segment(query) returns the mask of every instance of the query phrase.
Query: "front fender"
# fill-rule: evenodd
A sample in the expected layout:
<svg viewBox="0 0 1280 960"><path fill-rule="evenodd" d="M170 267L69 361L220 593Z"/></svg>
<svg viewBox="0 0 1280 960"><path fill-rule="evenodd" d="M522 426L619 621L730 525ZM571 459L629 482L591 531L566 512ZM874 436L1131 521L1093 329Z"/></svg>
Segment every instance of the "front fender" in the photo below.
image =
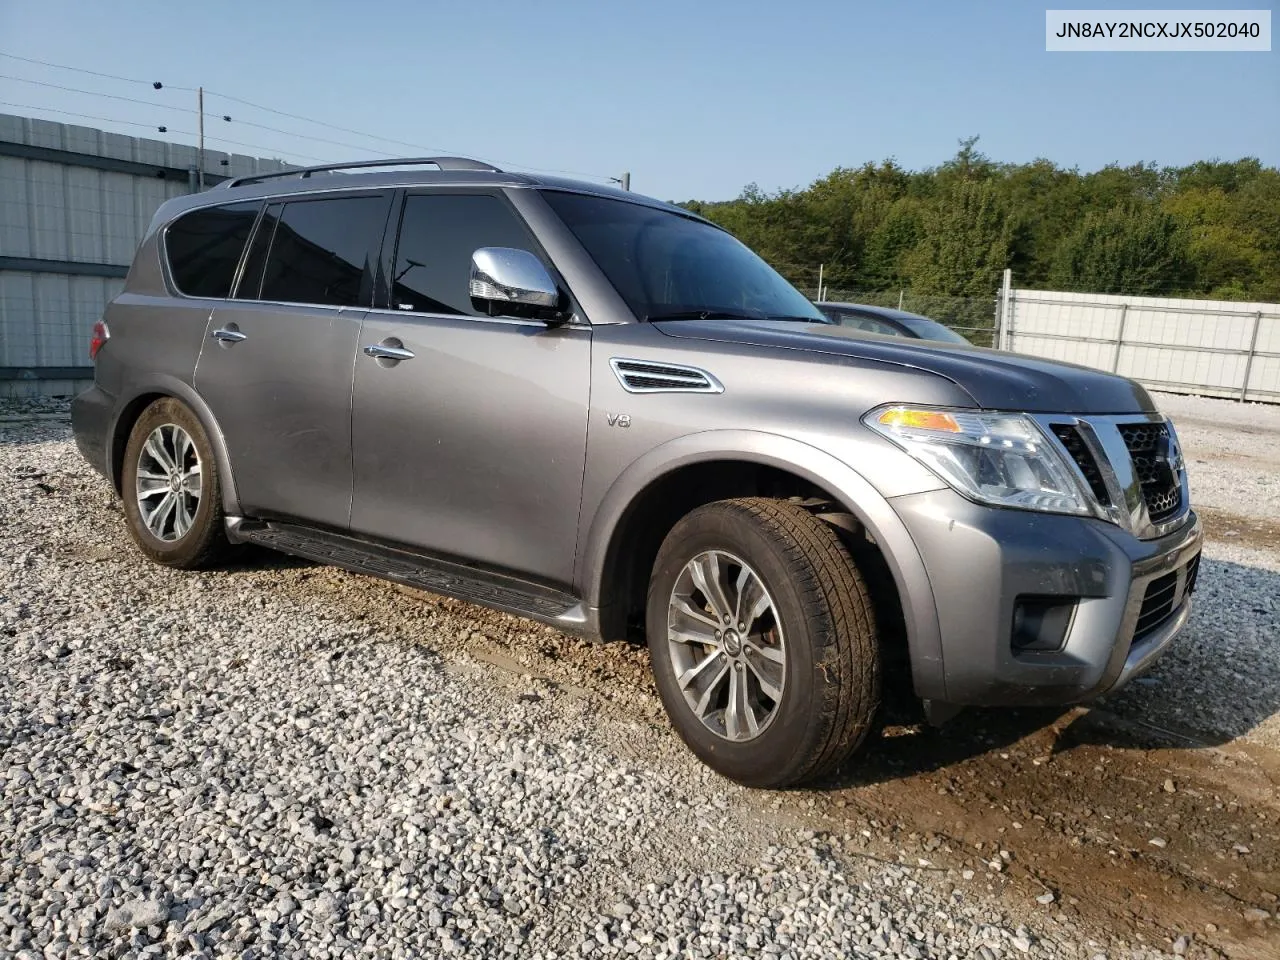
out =
<svg viewBox="0 0 1280 960"><path fill-rule="evenodd" d="M131 382L127 393L121 395L111 425L109 435L112 439L107 450L109 476L118 489L123 466L119 459L127 442L127 435L138 413L137 401L148 396L163 395L179 399L193 411L203 427L213 449L222 494L223 508L226 515L237 516L240 512L238 496L223 435L212 412L196 390L189 384L169 375L156 374L143 381Z"/></svg>
<svg viewBox="0 0 1280 960"><path fill-rule="evenodd" d="M870 531L884 554L901 597L915 689L922 698L945 700L941 639L933 591L917 545L887 500L856 470L822 450L798 440L775 434L742 430L715 430L689 434L669 441L647 452L624 469L605 493L587 529L585 541L580 550L577 582L583 586L589 607L598 608L607 589L603 581L610 542L628 508L652 484L684 466L720 460L749 461L795 473L829 492Z"/></svg>

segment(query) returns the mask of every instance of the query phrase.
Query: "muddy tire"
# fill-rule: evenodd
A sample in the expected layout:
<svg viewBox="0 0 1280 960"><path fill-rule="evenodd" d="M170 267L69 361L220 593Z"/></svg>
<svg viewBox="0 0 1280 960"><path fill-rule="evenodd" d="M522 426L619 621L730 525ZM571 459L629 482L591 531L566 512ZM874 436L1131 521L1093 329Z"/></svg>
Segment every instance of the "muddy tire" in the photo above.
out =
<svg viewBox="0 0 1280 960"><path fill-rule="evenodd" d="M131 535L142 552L156 563L183 569L198 569L216 565L225 555L229 545L226 539L219 478L211 444L198 418L185 404L174 398L162 398L146 408L133 427L125 451L122 475L122 500Z"/></svg>
<svg viewBox="0 0 1280 960"><path fill-rule="evenodd" d="M881 671L875 614L862 577L836 531L793 503L759 498L715 502L692 511L674 526L659 550L650 583L646 614L647 637L658 690L674 727L695 754L718 773L749 786L778 788L830 774L860 746L876 721L880 703Z"/></svg>

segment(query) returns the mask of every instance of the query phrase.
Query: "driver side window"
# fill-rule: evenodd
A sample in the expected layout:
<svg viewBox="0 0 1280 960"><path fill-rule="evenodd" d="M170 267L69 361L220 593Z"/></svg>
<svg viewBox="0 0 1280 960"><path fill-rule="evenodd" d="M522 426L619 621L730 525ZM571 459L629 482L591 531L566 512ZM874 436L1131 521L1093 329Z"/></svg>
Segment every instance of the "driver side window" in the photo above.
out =
<svg viewBox="0 0 1280 960"><path fill-rule="evenodd" d="M503 201L492 194L412 194L406 197L401 219L392 277L391 308L398 311L484 317L489 315L473 306L469 287L471 259L474 252L481 247L507 247L526 250L539 256L540 251L530 232L514 211Z"/></svg>

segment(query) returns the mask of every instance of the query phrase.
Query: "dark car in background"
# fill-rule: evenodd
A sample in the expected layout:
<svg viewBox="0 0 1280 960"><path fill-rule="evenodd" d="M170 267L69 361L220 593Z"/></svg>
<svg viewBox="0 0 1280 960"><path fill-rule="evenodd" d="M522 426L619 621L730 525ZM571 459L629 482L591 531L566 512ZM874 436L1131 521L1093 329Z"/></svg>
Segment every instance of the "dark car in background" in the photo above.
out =
<svg viewBox="0 0 1280 960"><path fill-rule="evenodd" d="M971 344L968 339L946 326L927 317L896 309L870 305L840 302L816 302L816 306L830 322L844 326L878 334L961 344Z"/></svg>

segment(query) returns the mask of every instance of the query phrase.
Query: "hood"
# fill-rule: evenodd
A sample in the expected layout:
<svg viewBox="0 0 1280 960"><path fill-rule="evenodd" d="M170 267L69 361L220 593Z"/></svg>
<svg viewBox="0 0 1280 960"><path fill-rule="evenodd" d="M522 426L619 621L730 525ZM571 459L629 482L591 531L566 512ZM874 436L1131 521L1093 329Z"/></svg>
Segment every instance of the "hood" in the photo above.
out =
<svg viewBox="0 0 1280 960"><path fill-rule="evenodd" d="M1120 414L1155 411L1156 407L1146 390L1134 381L1091 368L984 348L871 334L836 325L772 321L710 319L656 322L651 325L670 337L798 350L907 367L941 376L959 385L981 408L1041 413Z"/></svg>

